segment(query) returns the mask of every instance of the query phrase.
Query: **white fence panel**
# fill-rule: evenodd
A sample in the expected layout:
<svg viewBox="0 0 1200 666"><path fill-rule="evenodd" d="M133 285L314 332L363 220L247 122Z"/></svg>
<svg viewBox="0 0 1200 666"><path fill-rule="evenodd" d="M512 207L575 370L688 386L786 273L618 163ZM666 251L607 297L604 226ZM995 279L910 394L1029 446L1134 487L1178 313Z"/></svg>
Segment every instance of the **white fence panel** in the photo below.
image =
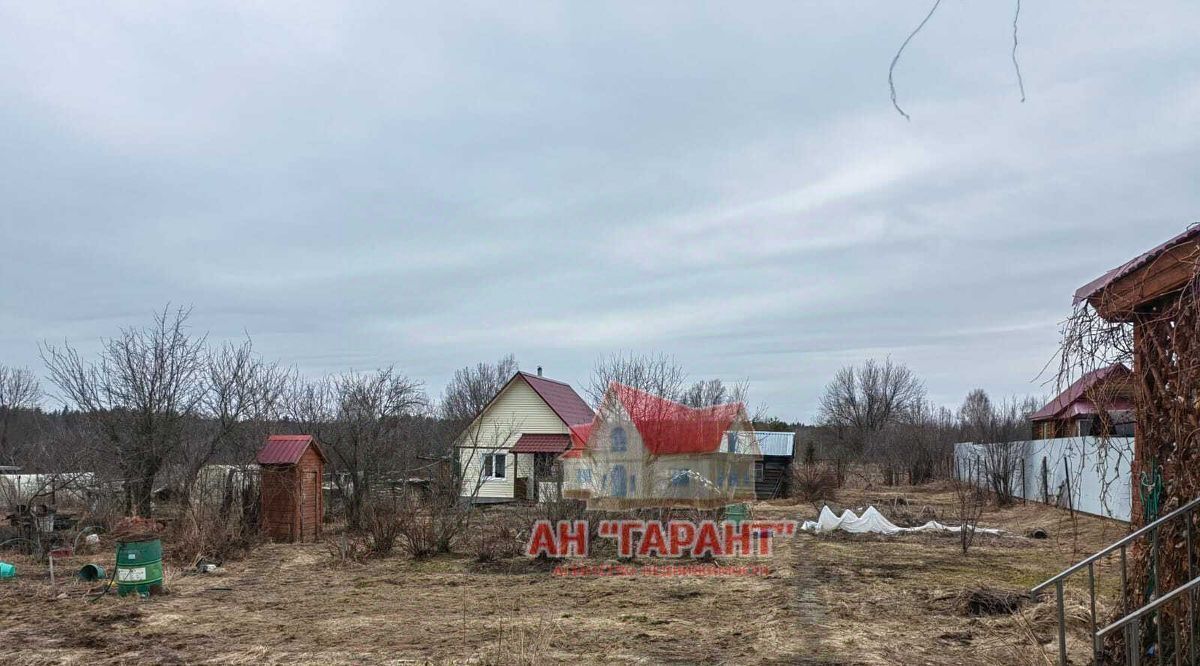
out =
<svg viewBox="0 0 1200 666"><path fill-rule="evenodd" d="M1099 438L1093 437L1075 437L1014 443L1009 445L1023 448L1023 464L1014 472L1013 485L1016 496L1032 501L1046 501L1087 513L1129 522L1131 506L1131 468L1134 440L1130 437ZM971 469L984 469L984 453L988 445L967 442L955 444L955 464L960 478L965 478Z"/></svg>

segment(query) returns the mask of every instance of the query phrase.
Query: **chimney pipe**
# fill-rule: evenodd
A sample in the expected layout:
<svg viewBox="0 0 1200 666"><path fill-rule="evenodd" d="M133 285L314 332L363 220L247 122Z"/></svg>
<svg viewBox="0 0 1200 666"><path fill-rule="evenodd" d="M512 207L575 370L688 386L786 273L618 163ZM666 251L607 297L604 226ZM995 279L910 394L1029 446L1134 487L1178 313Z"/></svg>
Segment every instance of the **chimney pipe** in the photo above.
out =
<svg viewBox="0 0 1200 666"><path fill-rule="evenodd" d="M537 376L541 377L542 375L543 377L543 369L541 365L537 366Z"/></svg>

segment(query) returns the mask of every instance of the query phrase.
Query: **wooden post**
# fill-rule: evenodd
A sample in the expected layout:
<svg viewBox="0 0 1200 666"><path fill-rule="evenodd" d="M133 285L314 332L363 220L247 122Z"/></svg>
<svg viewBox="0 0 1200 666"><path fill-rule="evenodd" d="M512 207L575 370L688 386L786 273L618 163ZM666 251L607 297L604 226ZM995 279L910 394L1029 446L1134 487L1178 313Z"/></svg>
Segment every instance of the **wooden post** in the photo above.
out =
<svg viewBox="0 0 1200 666"><path fill-rule="evenodd" d="M1073 500L1071 486L1069 465L1068 463L1067 456L1064 456L1063 462L1066 475L1066 490L1068 503L1068 507L1071 517L1074 518Z"/></svg>

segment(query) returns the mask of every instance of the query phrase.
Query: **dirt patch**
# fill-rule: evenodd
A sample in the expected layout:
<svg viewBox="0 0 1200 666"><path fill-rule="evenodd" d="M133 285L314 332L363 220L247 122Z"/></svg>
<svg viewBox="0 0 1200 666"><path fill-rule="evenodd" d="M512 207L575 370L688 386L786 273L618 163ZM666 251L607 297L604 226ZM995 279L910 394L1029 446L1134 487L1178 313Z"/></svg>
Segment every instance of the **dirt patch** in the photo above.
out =
<svg viewBox="0 0 1200 666"><path fill-rule="evenodd" d="M954 607L961 614L974 617L997 615L1010 615L1018 611L1030 598L1027 592L1021 591L1002 590L982 588L963 591L954 598Z"/></svg>

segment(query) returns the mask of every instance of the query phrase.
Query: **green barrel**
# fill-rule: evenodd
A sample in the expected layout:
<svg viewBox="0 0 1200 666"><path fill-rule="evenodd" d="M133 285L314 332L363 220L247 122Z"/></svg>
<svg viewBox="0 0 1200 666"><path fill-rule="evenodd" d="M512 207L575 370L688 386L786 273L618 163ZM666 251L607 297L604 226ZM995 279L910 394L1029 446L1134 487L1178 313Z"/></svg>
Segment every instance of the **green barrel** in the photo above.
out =
<svg viewBox="0 0 1200 666"><path fill-rule="evenodd" d="M116 577L118 596L125 596L133 592L144 597L160 590L163 582L162 548L160 539L123 543L118 543L117 550Z"/></svg>
<svg viewBox="0 0 1200 666"><path fill-rule="evenodd" d="M736 526L740 525L748 517L749 509L747 505L743 504L734 504L725 506L724 517L724 522L732 523Z"/></svg>
<svg viewBox="0 0 1200 666"><path fill-rule="evenodd" d="M0 562L0 579L15 578L16 574L15 566L9 563Z"/></svg>
<svg viewBox="0 0 1200 666"><path fill-rule="evenodd" d="M106 579L107 575L104 567L98 564L90 563L80 568L77 574L78 578L84 581L92 582Z"/></svg>

